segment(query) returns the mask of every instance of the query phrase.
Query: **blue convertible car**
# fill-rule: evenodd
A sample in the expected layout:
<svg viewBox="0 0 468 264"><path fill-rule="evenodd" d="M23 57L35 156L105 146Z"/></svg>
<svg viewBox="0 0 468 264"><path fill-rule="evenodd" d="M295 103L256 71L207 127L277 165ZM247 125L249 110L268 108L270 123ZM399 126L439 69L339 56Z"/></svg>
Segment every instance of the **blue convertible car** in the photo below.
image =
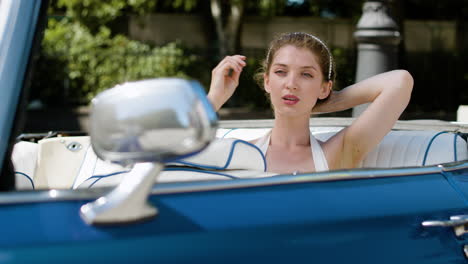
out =
<svg viewBox="0 0 468 264"><path fill-rule="evenodd" d="M105 91L94 99L89 136L46 137L36 142L17 141L33 54L39 41L46 8L41 0L0 0L0 138L1 174L0 183L0 263L242 263L246 262L265 263L466 263L468 254L468 155L467 142L468 124L437 121L400 121L381 143L364 161L359 169L290 175L277 175L265 172L264 158L257 148L244 141L261 136L272 124L271 120L217 122L215 114L206 100L203 90L197 83L178 79L158 79L127 83ZM325 140L348 124L351 120L317 118L310 130L320 139Z"/></svg>

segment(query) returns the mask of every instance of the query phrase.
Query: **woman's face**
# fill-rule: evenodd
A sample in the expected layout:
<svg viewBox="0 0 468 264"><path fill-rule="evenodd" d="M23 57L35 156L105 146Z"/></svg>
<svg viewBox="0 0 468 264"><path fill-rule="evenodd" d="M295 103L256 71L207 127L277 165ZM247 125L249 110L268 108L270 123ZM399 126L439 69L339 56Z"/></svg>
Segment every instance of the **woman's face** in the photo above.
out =
<svg viewBox="0 0 468 264"><path fill-rule="evenodd" d="M281 114L292 115L304 114L310 116L312 109L316 103L317 99L323 99L327 97L330 91L331 82L323 82L323 75L319 65L317 57L309 50L305 48L300 48L290 45L286 45L278 50L274 57L269 71L264 77L264 85L265 89L270 95L273 106L275 111L275 115Z"/></svg>

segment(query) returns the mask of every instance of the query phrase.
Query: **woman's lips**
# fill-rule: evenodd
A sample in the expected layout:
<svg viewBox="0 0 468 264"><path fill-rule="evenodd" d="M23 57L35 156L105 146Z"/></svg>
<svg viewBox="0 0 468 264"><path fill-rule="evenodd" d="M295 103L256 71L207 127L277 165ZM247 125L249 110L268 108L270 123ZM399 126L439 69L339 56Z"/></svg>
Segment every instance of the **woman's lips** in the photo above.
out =
<svg viewBox="0 0 468 264"><path fill-rule="evenodd" d="M286 95L282 97L284 103L288 105L293 105L297 104L300 100L297 96L291 95Z"/></svg>

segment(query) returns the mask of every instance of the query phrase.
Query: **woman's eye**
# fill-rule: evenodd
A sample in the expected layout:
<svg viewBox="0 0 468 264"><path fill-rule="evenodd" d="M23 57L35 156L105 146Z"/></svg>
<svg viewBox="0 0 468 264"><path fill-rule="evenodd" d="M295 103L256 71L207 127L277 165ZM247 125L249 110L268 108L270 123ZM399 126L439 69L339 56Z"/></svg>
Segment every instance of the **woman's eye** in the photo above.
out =
<svg viewBox="0 0 468 264"><path fill-rule="evenodd" d="M303 76L310 78L313 78L313 75L309 73L303 73Z"/></svg>
<svg viewBox="0 0 468 264"><path fill-rule="evenodd" d="M284 75L286 72L282 70L276 70L275 73L279 75Z"/></svg>

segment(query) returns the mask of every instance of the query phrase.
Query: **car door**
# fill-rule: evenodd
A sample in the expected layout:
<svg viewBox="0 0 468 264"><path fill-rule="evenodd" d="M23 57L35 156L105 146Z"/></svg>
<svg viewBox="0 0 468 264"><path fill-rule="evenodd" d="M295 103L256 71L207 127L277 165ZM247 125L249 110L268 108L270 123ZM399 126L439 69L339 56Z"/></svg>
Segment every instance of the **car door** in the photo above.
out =
<svg viewBox="0 0 468 264"><path fill-rule="evenodd" d="M468 179L467 175L468 171L467 166L467 161L449 167L444 169L443 174L444 176L451 185L455 191L457 191L464 199L466 204L468 201ZM452 225L445 228L452 228L457 235L457 239L462 246L465 253L468 253L468 237L466 229L466 224L463 223L468 217L465 211L464 214L451 216L450 218L440 219L443 223ZM453 221L460 221L464 224L449 223Z"/></svg>
<svg viewBox="0 0 468 264"><path fill-rule="evenodd" d="M156 185L149 201L159 209L157 217L137 223L96 226L85 224L78 211L97 192L92 190L19 192L1 195L0 213L2 241L0 245L0 255L5 263L27 263L38 262L59 263L106 262L115 263L142 262L175 263L261 262L282 263L286 261L329 263L461 263L465 262L462 240L456 237L452 229L441 227L422 227L422 221L448 219L453 215L467 214L467 208L465 198L453 188L437 167L414 169L336 172L295 176L287 175L261 179Z"/></svg>

